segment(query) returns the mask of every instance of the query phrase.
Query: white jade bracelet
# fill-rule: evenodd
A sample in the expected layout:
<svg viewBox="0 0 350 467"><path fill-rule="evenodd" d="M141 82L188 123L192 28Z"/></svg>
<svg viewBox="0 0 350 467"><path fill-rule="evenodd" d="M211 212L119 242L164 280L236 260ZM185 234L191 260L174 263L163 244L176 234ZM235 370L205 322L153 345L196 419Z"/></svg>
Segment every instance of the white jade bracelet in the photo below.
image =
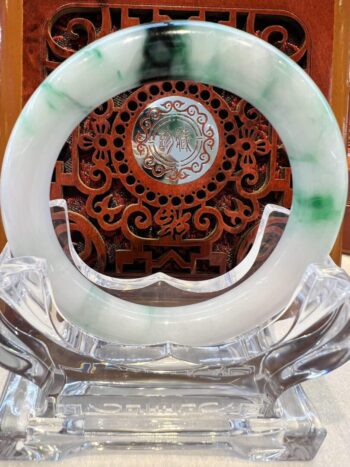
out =
<svg viewBox="0 0 350 467"><path fill-rule="evenodd" d="M278 50L253 36L232 28L204 22L180 21L130 28L114 33L84 48L62 64L41 84L22 111L9 141L2 171L1 197L4 226L12 252L15 256L30 255L46 258L55 299L64 317L88 333L110 342L149 344L169 341L181 344L202 345L223 342L248 330L280 312L289 301L307 265L325 258L334 242L344 212L347 184L346 158L342 138L332 111L317 87L304 71ZM152 307L134 304L112 296L88 281L67 259L58 242L52 224L49 207L50 182L58 154L70 133L89 112L108 99L148 80L162 78L194 80L223 88L244 98L261 111L278 132L287 150L293 173L293 203L287 227L274 252L258 271L234 289L204 302L181 307Z"/></svg>

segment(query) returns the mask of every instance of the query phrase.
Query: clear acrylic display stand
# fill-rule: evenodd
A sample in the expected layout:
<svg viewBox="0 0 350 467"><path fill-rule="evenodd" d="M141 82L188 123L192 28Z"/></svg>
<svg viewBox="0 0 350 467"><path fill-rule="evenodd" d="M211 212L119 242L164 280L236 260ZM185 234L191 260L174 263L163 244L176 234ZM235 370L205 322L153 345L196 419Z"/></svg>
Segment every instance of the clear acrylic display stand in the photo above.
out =
<svg viewBox="0 0 350 467"><path fill-rule="evenodd" d="M349 359L350 311L350 278L328 258L321 264L310 264L288 306L278 316L245 334L215 346L191 347L166 342L158 345L123 345L101 341L66 321L55 304L43 259L31 257L13 258L7 246L1 255L0 274L1 313L0 318L0 364L11 372L0 402L0 459L43 460L57 460L86 452L108 450L201 450L218 450L243 459L258 460L309 460L315 456L326 434L300 385L303 381L320 376L342 365ZM110 278L91 269L81 261L75 252L68 232L66 207L63 201L52 202L52 214L62 246L78 269L92 281L117 296L135 303L155 303L159 306L186 304L205 300L234 287L259 268L276 246L288 219L288 211L277 206L269 206L265 209L254 244L246 258L233 270L207 283L177 280L159 273L136 282Z"/></svg>

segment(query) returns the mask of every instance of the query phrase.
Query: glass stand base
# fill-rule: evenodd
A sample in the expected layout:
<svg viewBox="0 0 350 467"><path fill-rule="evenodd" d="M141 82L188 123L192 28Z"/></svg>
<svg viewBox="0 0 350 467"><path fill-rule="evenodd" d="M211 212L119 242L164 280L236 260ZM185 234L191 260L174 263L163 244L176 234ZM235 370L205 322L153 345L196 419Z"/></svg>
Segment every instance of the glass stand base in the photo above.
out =
<svg viewBox="0 0 350 467"><path fill-rule="evenodd" d="M19 375L10 374L2 398L0 408L0 459L41 460L57 460L73 455L122 450L134 451L143 450L176 450L216 454L221 453L248 460L310 460L315 456L326 434L300 385L288 389L276 402L272 414L265 395L241 385L227 384L188 384L163 381L161 386L150 377L149 381L118 382L84 381L67 382L56 397L44 396L42 391L35 385Z"/></svg>
<svg viewBox="0 0 350 467"><path fill-rule="evenodd" d="M11 372L0 405L0 459L43 460L58 460L68 456L105 451L175 450L179 452L224 453L246 460L310 460L315 456L326 434L300 386L304 381L324 375L346 363L350 358L350 277L327 258L320 264L309 264L288 305L272 318L243 334L235 334L228 340L204 346L188 345L167 341L146 345L105 341L94 335L87 334L64 318L57 306L52 291L45 261L32 257L14 258L7 247L0 257L0 365ZM150 277L138 288L133 282L123 289L120 282L85 270L79 259L77 268L93 282L133 304L146 302L150 306L183 305L203 301L234 287L259 268L269 255L286 223L286 215L272 207L266 212L264 224L252 248L240 267L210 282L176 281L163 274Z"/></svg>

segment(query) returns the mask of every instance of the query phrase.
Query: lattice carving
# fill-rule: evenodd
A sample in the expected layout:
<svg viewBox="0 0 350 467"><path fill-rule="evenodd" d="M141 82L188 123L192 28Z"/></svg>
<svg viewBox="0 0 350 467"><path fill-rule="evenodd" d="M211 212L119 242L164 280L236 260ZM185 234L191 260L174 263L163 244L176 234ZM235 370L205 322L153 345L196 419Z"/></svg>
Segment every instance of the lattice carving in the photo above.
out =
<svg viewBox="0 0 350 467"><path fill-rule="evenodd" d="M52 182L51 198L66 198L69 208L75 246L85 261L93 267L110 275L134 277L162 270L174 275L204 278L224 272L241 261L251 246L264 206L271 202L289 207L292 195L290 166L284 148L275 131L262 115L247 102L223 90L188 81L167 81L149 83L110 100L91 113L73 133L65 145L58 160ZM268 14L259 11L223 10L208 8L155 8L101 5L97 2L95 6L62 9L49 23L46 38L47 56L45 67L47 74L60 63L89 42L121 28L152 21L162 21L172 19L193 19L219 22L248 31L275 45L308 71L308 58L309 40L301 24L285 12ZM170 178L188 176L188 170L175 172L156 161L148 160L146 170L136 160L132 145L134 128L140 116L150 104L165 96L178 96L179 100L190 97L211 114L218 130L219 140L215 161L201 176L188 183L174 184ZM169 183L160 181L166 171ZM178 139L187 135L172 135L173 142Z"/></svg>

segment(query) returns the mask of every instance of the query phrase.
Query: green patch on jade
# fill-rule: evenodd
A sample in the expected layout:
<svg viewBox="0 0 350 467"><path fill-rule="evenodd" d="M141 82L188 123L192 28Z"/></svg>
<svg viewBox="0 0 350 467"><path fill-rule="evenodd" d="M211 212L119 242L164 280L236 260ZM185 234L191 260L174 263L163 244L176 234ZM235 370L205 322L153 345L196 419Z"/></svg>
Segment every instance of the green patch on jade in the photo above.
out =
<svg viewBox="0 0 350 467"><path fill-rule="evenodd" d="M271 74L271 79L269 82L262 91L261 94L261 99L268 101L270 98L272 93L276 91L276 82L277 84L279 77L278 79L275 75Z"/></svg>
<svg viewBox="0 0 350 467"><path fill-rule="evenodd" d="M317 157L313 154L312 153L308 153L301 157L298 157L298 162L307 164L311 164L318 163L319 161ZM289 154L289 159L291 159L291 157Z"/></svg>
<svg viewBox="0 0 350 467"><path fill-rule="evenodd" d="M103 55L100 49L94 44L92 44L82 49L81 51L77 52L75 56L81 55L82 56L86 56L86 58L90 58L90 56L93 60L94 58L98 60L99 61L103 59Z"/></svg>
<svg viewBox="0 0 350 467"><path fill-rule="evenodd" d="M100 51L98 47L95 46L86 51L87 54L91 55L99 60L103 58L103 55L101 51Z"/></svg>
<svg viewBox="0 0 350 467"><path fill-rule="evenodd" d="M85 107L67 93L63 91L56 89L53 85L46 81L41 84L41 89L45 92L46 96L46 101L50 109L57 111L61 111L59 104L64 100L69 102L79 109L85 114L89 113L89 109Z"/></svg>
<svg viewBox="0 0 350 467"><path fill-rule="evenodd" d="M339 209L337 209L335 205L335 201L333 195L329 194L324 195L320 194L311 196L303 196L294 192L294 199L296 206L298 209L298 217L305 221L315 222L328 221L334 219L338 219L339 215Z"/></svg>
<svg viewBox="0 0 350 467"><path fill-rule="evenodd" d="M157 75L161 78L169 78L181 75L188 75L191 68L188 62L189 52L189 43L186 37L183 33L187 29L185 25L175 24L171 22L167 22L160 25L150 25L146 31L146 37L143 49L143 59L139 69L139 75L143 83Z"/></svg>
<svg viewBox="0 0 350 467"><path fill-rule="evenodd" d="M104 60L104 56L100 49L97 46L93 45L94 46L90 46L77 53L79 53L86 56L86 57L90 57L93 59L95 59L100 62L100 61ZM121 80L124 78L123 73L119 70L117 70L116 74L118 79Z"/></svg>
<svg viewBox="0 0 350 467"><path fill-rule="evenodd" d="M18 118L18 122L20 122L22 126L26 133L31 135L32 134L34 133L34 129L31 122L30 118L28 118L27 114L26 109L24 109Z"/></svg>

